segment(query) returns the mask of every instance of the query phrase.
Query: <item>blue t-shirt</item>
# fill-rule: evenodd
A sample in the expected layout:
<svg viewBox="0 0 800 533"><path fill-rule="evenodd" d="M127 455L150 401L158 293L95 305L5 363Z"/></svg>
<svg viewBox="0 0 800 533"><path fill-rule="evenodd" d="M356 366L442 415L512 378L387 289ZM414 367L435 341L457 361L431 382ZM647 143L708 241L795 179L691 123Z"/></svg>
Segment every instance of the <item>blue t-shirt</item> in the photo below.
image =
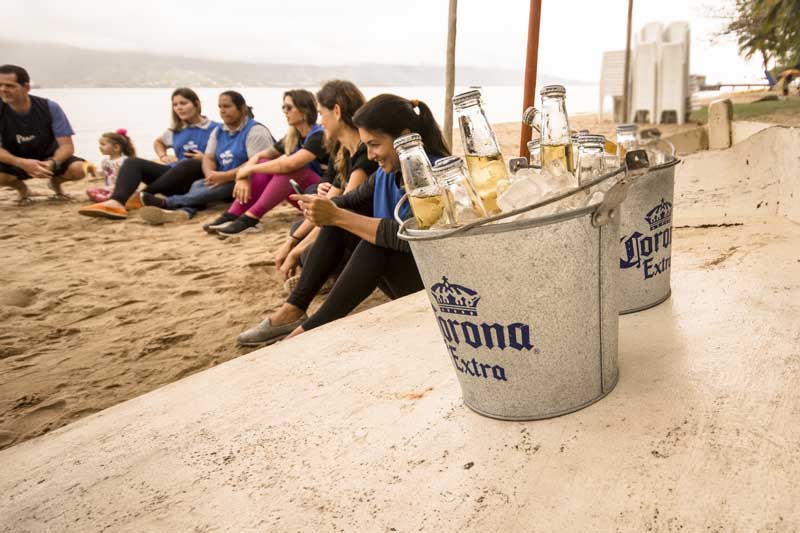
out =
<svg viewBox="0 0 800 533"><path fill-rule="evenodd" d="M59 104L52 100L48 99L48 106L52 119L52 129L55 137L60 137L71 136L75 134L73 129L63 110L62 109Z"/></svg>
<svg viewBox="0 0 800 533"><path fill-rule="evenodd" d="M373 216L376 218L394 219L394 211L395 207L405 193L404 189L397 185L398 178L400 175L396 172L386 173L381 167L375 173L375 188L373 196ZM400 217L404 220L411 216L410 204L405 201L400 210ZM443 156L427 154L432 165Z"/></svg>

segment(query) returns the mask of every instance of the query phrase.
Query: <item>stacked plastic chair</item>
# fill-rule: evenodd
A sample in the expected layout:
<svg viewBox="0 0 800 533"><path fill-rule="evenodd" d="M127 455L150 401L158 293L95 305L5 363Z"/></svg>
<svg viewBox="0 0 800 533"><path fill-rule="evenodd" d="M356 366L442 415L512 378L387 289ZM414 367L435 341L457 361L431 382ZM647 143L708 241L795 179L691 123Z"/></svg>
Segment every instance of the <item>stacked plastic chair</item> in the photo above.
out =
<svg viewBox="0 0 800 533"><path fill-rule="evenodd" d="M679 124L684 123L686 118L689 98L689 71L690 35L688 22L673 22L665 29L659 55L658 80L658 99L659 121L664 122L669 114L674 114Z"/></svg>
<svg viewBox="0 0 800 533"><path fill-rule="evenodd" d="M604 101L607 96L611 96L613 100L613 113L615 122L622 122L622 111L625 81L624 77L625 59L625 50L618 51L608 51L603 53L603 57L599 89L600 103L600 118L604 118Z"/></svg>
<svg viewBox="0 0 800 533"><path fill-rule="evenodd" d="M663 30L661 23L652 22L647 24L638 32L633 64L632 95L631 111L635 120L645 122L655 122L659 120L658 109L658 67L659 51ZM646 112L646 117L641 115Z"/></svg>

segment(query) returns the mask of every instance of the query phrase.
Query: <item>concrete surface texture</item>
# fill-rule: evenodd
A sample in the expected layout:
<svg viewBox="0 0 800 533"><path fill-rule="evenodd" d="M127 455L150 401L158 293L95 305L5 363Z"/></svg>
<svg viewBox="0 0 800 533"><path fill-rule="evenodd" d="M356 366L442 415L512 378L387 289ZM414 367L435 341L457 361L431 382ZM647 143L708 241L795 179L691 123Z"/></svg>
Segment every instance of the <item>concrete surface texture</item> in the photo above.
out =
<svg viewBox="0 0 800 533"><path fill-rule="evenodd" d="M605 399L573 414L537 422L503 422L476 415L462 404L456 377L425 294L418 293L247 355L86 418L54 432L0 452L0 531L250 531L556 531L600 529L672 531L800 530L800 424L800 357L800 228L795 219L798 178L796 166L760 163L745 185L722 172L739 164L713 159L709 172L690 156L678 171L672 261L672 298L652 309L620 318L619 384ZM756 205L766 199L781 200L781 207ZM737 161L743 156L735 148L722 153Z"/></svg>

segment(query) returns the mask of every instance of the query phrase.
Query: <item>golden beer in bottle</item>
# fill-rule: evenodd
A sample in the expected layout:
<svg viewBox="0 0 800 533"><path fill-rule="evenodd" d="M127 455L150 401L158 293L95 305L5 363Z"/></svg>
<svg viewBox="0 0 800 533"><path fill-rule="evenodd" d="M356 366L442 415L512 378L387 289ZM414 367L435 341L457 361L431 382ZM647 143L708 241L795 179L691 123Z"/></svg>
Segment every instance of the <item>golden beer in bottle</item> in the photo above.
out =
<svg viewBox="0 0 800 533"><path fill-rule="evenodd" d="M486 210L490 215L499 211L496 200L498 183L508 180L508 171L499 144L483 109L483 103L480 91L472 90L453 97L454 112L458 123L465 154L465 158L470 178Z"/></svg>

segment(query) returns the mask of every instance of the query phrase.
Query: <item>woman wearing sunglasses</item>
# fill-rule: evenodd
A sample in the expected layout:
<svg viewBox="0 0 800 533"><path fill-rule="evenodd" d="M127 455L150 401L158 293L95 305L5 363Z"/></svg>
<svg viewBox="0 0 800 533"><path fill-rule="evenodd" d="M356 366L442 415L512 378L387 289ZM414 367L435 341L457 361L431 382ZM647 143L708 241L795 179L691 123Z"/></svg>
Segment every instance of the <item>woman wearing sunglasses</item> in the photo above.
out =
<svg viewBox="0 0 800 533"><path fill-rule="evenodd" d="M333 198L317 195L296 195L306 220L320 228L319 236L311 249L297 284L284 304L258 325L240 334L236 340L240 345L253 346L272 343L285 337L299 334L345 316L353 310L378 287L393 300L422 289L423 285L408 244L397 236L399 224L393 218L394 209L404 193L399 158L393 146L394 140L404 134L419 133L432 162L451 153L431 112L425 103L385 93L372 99L355 113L353 120L369 158L381 167L358 187L344 195ZM312 300L349 252L350 254L328 297L310 317L306 313ZM404 219L412 215L407 202L401 207L400 214Z"/></svg>
<svg viewBox="0 0 800 533"><path fill-rule="evenodd" d="M294 179L304 191L319 182L324 167L328 162L328 153L325 146L323 127L317 124L316 98L310 91L299 89L284 92L282 109L290 129L278 143L254 156L238 170L234 190L235 200L228 210L204 228L208 232L226 236L247 232L261 230L259 222L266 213L294 193L289 180Z"/></svg>

